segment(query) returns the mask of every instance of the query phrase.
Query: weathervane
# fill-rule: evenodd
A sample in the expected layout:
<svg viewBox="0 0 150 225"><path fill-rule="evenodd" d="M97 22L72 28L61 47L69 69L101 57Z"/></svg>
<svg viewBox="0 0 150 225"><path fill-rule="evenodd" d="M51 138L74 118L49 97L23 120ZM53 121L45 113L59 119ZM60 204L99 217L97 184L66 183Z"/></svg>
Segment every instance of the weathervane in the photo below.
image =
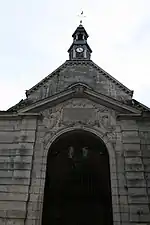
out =
<svg viewBox="0 0 150 225"><path fill-rule="evenodd" d="M83 11L81 11L80 15L78 15L80 18L80 23L82 26L83 18L87 17L85 16Z"/></svg>

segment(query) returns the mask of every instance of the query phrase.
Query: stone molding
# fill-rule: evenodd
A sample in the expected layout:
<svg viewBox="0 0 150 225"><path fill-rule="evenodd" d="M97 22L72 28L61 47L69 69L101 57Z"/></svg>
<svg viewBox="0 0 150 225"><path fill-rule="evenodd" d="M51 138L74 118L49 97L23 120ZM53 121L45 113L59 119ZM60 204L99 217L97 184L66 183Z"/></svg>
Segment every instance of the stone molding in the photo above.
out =
<svg viewBox="0 0 150 225"><path fill-rule="evenodd" d="M103 129L99 130L91 126L92 127L88 127L80 124L76 124L70 127L64 127L64 128L59 130L52 135L51 134L50 132L45 136L43 141L44 141L45 156L47 159L48 153L52 144L57 138L66 133L69 132L77 130L81 130L89 132L95 135L101 139L104 143L105 144L108 151L109 156L110 170L111 185L112 193L116 192L115 193L115 195L112 195L112 199L113 205L112 203L113 214L115 218L116 212L117 209L117 212L120 212L119 198L118 190L115 190L114 192L113 188L118 186L117 174L116 163L116 157L114 149L112 144L108 136L107 137L107 132L104 130ZM43 208L41 206L40 215L41 220L40 218L39 224L41 224L42 214L42 210ZM118 218L117 218L119 225L120 223L120 214L118 214ZM113 206L115 203L115 208L113 208ZM44 193L44 188L43 190L43 195Z"/></svg>
<svg viewBox="0 0 150 225"><path fill-rule="evenodd" d="M16 120L20 119L23 119L24 117L27 118L39 117L41 115L38 113L10 113L6 111L7 112L3 112L5 113L0 114L0 120L2 120L13 119L11 120L16 119L14 120L18 119Z"/></svg>
<svg viewBox="0 0 150 225"><path fill-rule="evenodd" d="M72 60L66 60L63 64L50 74L37 84L27 91L26 92L27 95L29 95L43 85L50 79L55 75L59 73L62 69L67 68L67 66L71 66L84 65L89 65L91 66L100 72L102 72L105 77L113 82L123 91L128 94L130 94L131 98L133 95L133 91L124 86L123 84L118 81L108 73L102 69L102 68L97 65L91 60L76 60L78 61Z"/></svg>
<svg viewBox="0 0 150 225"><path fill-rule="evenodd" d="M107 107L115 110L121 113L138 113L142 112L128 105L122 103L110 97L96 92L87 88L84 84L78 83L77 84L64 91L60 93L39 101L31 105L19 110L19 112L38 112L42 110L55 105L59 103L72 98L75 97L85 98L85 97L98 103Z"/></svg>

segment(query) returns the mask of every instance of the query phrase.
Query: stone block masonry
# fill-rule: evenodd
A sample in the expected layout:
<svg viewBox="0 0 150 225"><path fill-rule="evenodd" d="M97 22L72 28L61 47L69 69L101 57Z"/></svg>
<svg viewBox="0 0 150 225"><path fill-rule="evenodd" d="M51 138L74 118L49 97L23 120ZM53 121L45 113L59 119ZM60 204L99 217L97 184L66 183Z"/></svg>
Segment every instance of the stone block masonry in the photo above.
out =
<svg viewBox="0 0 150 225"><path fill-rule="evenodd" d="M24 225L26 217L28 204L29 193L30 179L32 167L32 162L34 145L35 141L36 131L37 117L33 115L34 116L13 116L6 119L5 117L0 117L0 225Z"/></svg>

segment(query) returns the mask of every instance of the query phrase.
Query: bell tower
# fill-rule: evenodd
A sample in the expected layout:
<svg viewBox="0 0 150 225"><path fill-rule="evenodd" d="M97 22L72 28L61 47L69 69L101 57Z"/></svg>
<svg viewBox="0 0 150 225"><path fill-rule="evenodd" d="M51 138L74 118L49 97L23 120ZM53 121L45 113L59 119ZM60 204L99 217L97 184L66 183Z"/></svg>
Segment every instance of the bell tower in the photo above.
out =
<svg viewBox="0 0 150 225"><path fill-rule="evenodd" d="M73 38L73 42L68 51L69 55L69 60L90 60L91 55L92 51L87 42L87 38L89 37L85 29L82 25L83 24L80 24L75 31L72 36Z"/></svg>

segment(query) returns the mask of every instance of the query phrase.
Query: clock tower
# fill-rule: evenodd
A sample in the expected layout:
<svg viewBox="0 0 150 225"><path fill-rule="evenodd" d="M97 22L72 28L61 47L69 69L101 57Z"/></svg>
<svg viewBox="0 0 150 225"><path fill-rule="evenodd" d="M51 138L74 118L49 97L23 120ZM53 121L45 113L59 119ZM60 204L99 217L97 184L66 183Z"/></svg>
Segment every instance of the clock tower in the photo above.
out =
<svg viewBox="0 0 150 225"><path fill-rule="evenodd" d="M75 31L72 36L73 38L73 42L68 51L69 55L69 59L72 60L90 60L90 58L92 51L87 42L87 38L89 37L85 29L82 25L83 24L80 24Z"/></svg>

